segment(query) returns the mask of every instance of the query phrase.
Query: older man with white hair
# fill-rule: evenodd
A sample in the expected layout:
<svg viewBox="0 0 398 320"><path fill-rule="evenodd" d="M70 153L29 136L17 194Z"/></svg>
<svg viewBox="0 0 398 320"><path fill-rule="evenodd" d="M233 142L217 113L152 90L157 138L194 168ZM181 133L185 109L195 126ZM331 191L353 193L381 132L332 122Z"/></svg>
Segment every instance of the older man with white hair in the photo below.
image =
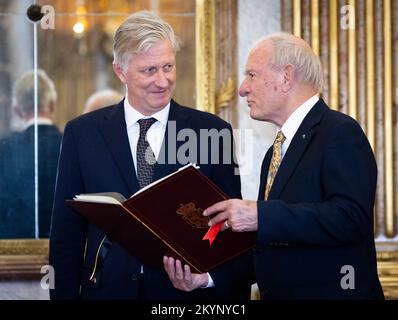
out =
<svg viewBox="0 0 398 320"><path fill-rule="evenodd" d="M322 67L319 59L304 40L288 34L269 35L257 43L250 52L246 65L245 76L238 93L247 99L251 118L275 124L278 129L274 145L267 151L262 165L258 201L230 200L218 203L207 209L205 215L218 214L210 220L210 226L224 220L224 229L230 228L235 232L257 231L257 246L254 252L255 275L262 299L383 299L383 294L378 277L373 229L373 212L377 175L377 168L373 153L366 136L357 122L348 116L330 109L319 96L322 88Z"/></svg>

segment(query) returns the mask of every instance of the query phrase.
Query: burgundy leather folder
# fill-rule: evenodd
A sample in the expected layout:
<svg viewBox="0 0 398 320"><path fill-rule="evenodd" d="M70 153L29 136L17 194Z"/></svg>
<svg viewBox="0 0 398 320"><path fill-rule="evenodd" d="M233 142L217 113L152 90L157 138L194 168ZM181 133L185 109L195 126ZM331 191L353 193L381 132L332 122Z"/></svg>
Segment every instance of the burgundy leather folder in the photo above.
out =
<svg viewBox="0 0 398 320"><path fill-rule="evenodd" d="M67 200L68 204L81 214L91 223L95 225L104 232L113 241L117 242L131 254L135 256L145 264L156 267L163 267L163 255L172 255L181 259L190 266L192 272L204 273L249 250L255 246L256 232L235 233L229 229L219 233L211 246L208 240L202 240L209 228L207 224L208 218L202 216L203 210L215 203L228 198L218 187L196 168L192 166L188 166L163 180L156 183L144 191L133 196L120 204L113 204L76 200Z"/></svg>

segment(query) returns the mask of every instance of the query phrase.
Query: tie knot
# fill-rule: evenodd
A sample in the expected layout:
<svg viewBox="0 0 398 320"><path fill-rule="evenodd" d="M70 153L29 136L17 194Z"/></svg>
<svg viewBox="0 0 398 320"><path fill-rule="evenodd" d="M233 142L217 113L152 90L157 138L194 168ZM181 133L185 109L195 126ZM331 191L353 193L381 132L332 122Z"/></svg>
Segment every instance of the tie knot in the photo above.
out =
<svg viewBox="0 0 398 320"><path fill-rule="evenodd" d="M140 124L140 135L141 135L145 136L150 127L157 121L155 118L144 118L146 119L142 119L138 120L139 126Z"/></svg>
<svg viewBox="0 0 398 320"><path fill-rule="evenodd" d="M283 142L284 142L286 138L282 132L283 131L278 131L277 135L275 139L274 144L283 144Z"/></svg>

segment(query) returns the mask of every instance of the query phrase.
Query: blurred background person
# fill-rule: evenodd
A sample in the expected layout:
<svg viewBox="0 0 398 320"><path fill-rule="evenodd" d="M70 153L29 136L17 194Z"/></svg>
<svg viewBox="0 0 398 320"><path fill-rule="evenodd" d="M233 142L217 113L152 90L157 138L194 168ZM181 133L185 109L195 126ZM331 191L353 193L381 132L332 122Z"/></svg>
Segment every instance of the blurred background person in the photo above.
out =
<svg viewBox="0 0 398 320"><path fill-rule="evenodd" d="M105 90L101 90L94 93L87 99L84 110L83 109L83 114L108 106L114 105L119 103L124 97L124 95L119 92L112 89L103 89Z"/></svg>
<svg viewBox="0 0 398 320"><path fill-rule="evenodd" d="M30 238L35 237L35 173L38 173L38 212L39 238L45 238L49 236L49 231L56 174L56 169L59 153L60 144L62 136L59 130L54 124L54 112L57 98L57 94L53 82L43 70L38 70L37 74L38 84L38 165L35 171L35 166L34 89L34 71L24 72L16 81L13 87L13 111L21 119L24 129L20 132L14 132L0 141L0 238Z"/></svg>

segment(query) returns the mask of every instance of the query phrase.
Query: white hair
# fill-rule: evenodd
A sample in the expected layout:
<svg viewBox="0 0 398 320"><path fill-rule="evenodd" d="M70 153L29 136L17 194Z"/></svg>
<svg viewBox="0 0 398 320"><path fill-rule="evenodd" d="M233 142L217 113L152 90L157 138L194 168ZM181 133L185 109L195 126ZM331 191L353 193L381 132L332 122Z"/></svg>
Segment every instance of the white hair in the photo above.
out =
<svg viewBox="0 0 398 320"><path fill-rule="evenodd" d="M13 88L13 105L21 112L27 114L34 112L34 79L35 73L32 69L22 74L15 82ZM45 71L39 69L37 72L37 78L38 80L37 85L38 107L38 111L46 111L50 104L56 102L57 98L57 95L53 81L49 78Z"/></svg>
<svg viewBox="0 0 398 320"><path fill-rule="evenodd" d="M298 77L301 81L317 89L318 93L322 91L323 83L323 71L321 62L319 56L315 54L309 45L301 44L299 38L287 33L278 33L267 36L259 42L268 41L272 44L273 49L269 63L273 68L278 69L282 68L290 64L293 66Z"/></svg>
<svg viewBox="0 0 398 320"><path fill-rule="evenodd" d="M87 113L108 106L113 105L118 103L123 99L124 95L121 93L112 89L103 89L105 90L101 90L94 93L87 99L83 113Z"/></svg>

